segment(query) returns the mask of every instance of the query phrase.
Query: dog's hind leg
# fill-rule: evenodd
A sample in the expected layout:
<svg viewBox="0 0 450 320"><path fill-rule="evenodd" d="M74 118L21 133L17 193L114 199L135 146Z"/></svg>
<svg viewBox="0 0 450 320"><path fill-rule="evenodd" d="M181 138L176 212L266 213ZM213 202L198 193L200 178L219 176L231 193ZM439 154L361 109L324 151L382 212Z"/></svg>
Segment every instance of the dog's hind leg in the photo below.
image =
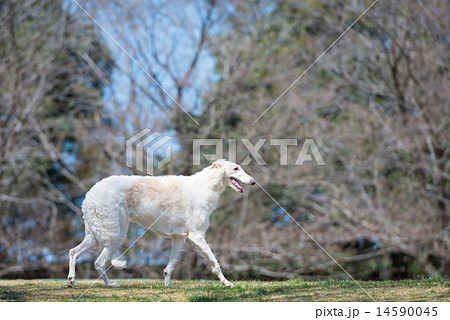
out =
<svg viewBox="0 0 450 320"><path fill-rule="evenodd" d="M75 273L76 261L79 256L86 251L95 247L98 245L96 240L90 234L86 234L86 235L83 241L77 246L69 251L69 273L67 279L67 287L71 288L74 284L75 280Z"/></svg>
<svg viewBox="0 0 450 320"><path fill-rule="evenodd" d="M94 264L96 269L99 273L101 277L104 281L107 287L119 287L119 285L117 282L111 283L106 273L106 265L108 261L110 261L113 254L117 248L118 247L105 247L98 258L97 259Z"/></svg>
<svg viewBox="0 0 450 320"><path fill-rule="evenodd" d="M186 238L182 237L172 237L172 248L168 265L167 266L164 270L164 283L165 287L170 286L171 276L176 263L178 259L180 253L185 242Z"/></svg>
<svg viewBox="0 0 450 320"><path fill-rule="evenodd" d="M212 267L212 272L216 274L223 285L229 287L235 286L225 278L222 272L219 264L204 237L204 235L197 233L189 233L188 239L195 245L200 252L203 257L208 260Z"/></svg>

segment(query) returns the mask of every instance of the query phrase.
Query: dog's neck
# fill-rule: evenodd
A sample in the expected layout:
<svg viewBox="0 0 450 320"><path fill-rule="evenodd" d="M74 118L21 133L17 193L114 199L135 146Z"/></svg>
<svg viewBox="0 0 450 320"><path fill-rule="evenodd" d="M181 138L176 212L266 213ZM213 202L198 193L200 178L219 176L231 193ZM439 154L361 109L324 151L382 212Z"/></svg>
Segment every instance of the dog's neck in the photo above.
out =
<svg viewBox="0 0 450 320"><path fill-rule="evenodd" d="M208 208L204 211L208 213L208 217L215 210L218 204L221 193L223 192L226 186L226 181L224 177L223 171L217 168L214 168L210 166L198 172L192 176L196 181L196 188L201 195L198 201L201 203L200 208Z"/></svg>
<svg viewBox="0 0 450 320"><path fill-rule="evenodd" d="M225 180L222 172L221 169L214 168L210 166L197 173L200 177L199 178L199 183L203 183L203 186L208 189L213 193L217 193L217 196L221 196L220 195L224 190L226 186Z"/></svg>

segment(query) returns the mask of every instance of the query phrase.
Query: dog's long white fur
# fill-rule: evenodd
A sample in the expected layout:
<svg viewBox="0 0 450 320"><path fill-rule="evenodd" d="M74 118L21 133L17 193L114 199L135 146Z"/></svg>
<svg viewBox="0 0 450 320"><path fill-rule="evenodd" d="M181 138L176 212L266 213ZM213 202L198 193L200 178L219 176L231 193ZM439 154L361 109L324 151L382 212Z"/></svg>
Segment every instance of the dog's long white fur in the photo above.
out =
<svg viewBox="0 0 450 320"><path fill-rule="evenodd" d="M168 265L164 270L165 280L165 285L169 287L172 272L178 257L186 240L189 239L212 266L212 270L219 278L222 284L226 286L234 286L222 274L220 266L205 239L205 233L209 226L209 217L217 206L220 195L228 185L238 192L245 191L236 181L248 184L255 184L254 179L250 176L237 164L224 160L217 160L210 166L191 176L113 176L103 179L90 189L82 205L82 210L85 223L85 237L81 244L69 251L69 271L67 283L68 287L74 286L76 259L84 252L99 246L103 250L95 262L95 267L108 287L117 287L118 283L111 283L106 274L105 269L107 263L111 261L112 265L118 268L126 268L126 261L118 259L118 250L126 237L129 223L133 222L145 227L162 236L172 238L172 249ZM192 186L193 180L197 182Z"/></svg>

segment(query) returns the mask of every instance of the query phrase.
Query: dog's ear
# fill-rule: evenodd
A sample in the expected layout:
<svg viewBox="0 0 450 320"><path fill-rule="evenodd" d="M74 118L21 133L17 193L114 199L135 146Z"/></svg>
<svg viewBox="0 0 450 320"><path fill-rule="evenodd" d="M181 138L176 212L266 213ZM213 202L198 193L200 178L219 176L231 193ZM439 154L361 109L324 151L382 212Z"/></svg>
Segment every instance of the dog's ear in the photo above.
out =
<svg viewBox="0 0 450 320"><path fill-rule="evenodd" d="M221 159L214 161L212 165L212 168L223 168L223 165L225 160L224 159Z"/></svg>

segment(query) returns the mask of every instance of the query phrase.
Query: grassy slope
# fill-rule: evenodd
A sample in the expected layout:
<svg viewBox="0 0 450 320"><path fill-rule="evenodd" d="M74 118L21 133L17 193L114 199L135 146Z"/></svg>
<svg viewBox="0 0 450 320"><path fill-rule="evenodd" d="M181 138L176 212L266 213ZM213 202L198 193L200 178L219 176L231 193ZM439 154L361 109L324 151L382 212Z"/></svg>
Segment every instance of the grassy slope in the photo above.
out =
<svg viewBox="0 0 450 320"><path fill-rule="evenodd" d="M52 280L0 280L0 301L74 301L85 292L85 294L78 301L372 301L353 281L342 280L320 281L309 281L297 280L268 282L252 281L237 281L234 288L225 288L215 281L173 281L175 288L165 288L162 281L154 280L135 280L119 281L122 287L114 289L105 288L102 282L86 281L77 281L74 288L70 289L65 287L65 282ZM450 281L440 278L436 279L374 282L366 281L360 283L369 294L377 301L450 301ZM92 288L86 291L93 284Z"/></svg>

